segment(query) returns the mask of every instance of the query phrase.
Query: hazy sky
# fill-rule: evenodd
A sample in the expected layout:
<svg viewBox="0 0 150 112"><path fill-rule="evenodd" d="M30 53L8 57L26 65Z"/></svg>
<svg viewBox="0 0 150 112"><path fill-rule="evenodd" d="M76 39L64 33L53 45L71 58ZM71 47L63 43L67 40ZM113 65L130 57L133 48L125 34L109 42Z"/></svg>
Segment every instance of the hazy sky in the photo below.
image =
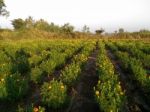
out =
<svg viewBox="0 0 150 112"><path fill-rule="evenodd" d="M12 20L16 18L27 18L28 16L32 16L35 20L42 18L48 21L49 22L53 22L57 24L61 25L67 22L71 23L72 24L78 29L79 29L85 24L89 26L91 30L95 30L97 28L101 27L105 29L107 31L113 31L121 27L122 27L126 30L131 31L135 31L141 29L141 28L150 29L150 0L4 0L6 4L8 12L9 10L10 12L10 17L6 18L4 17L0 17L0 26L3 27L11 27L11 23L10 20Z"/></svg>

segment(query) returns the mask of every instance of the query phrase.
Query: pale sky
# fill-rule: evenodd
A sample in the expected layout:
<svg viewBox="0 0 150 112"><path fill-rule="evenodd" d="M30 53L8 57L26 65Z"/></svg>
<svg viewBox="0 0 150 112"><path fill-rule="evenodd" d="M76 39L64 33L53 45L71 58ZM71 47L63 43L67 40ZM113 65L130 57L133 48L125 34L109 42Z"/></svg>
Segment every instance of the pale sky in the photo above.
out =
<svg viewBox="0 0 150 112"><path fill-rule="evenodd" d="M56 24L63 25L63 24L68 22L76 27L76 29L81 29L83 25L85 25L89 26L91 30L94 30L101 27L105 29L106 31L111 32L118 29L119 28L124 28L125 30L132 31L136 31L140 29L149 29L150 31L150 0L5 0L6 6L7 6L7 10L10 12L10 16L6 19L5 17L0 17L0 27L11 27L11 23L10 21L16 18L20 18L24 19L28 17L28 16L32 16L35 20L42 18L49 22L53 22Z"/></svg>

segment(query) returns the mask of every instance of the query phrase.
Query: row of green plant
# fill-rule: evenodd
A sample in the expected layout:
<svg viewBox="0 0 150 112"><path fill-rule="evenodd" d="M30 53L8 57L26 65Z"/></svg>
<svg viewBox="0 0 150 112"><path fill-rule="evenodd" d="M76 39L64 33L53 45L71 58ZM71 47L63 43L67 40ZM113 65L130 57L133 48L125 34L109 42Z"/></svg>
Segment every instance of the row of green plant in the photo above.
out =
<svg viewBox="0 0 150 112"><path fill-rule="evenodd" d="M84 45L86 46L82 49L81 53L75 56L74 57L71 64L68 66L67 65L63 71L62 71L60 79L61 80L66 84L68 85L72 85L76 79L77 79L79 74L81 73L81 69L84 64L87 60L87 58L91 52L95 47L95 42L91 43L88 43Z"/></svg>
<svg viewBox="0 0 150 112"><path fill-rule="evenodd" d="M60 43L56 43L56 41L52 41L46 42L45 41L40 43L38 42L34 45L31 44L31 42L23 42L25 43L19 45L19 43L5 43L1 48L0 56L2 57L0 60L0 67L1 65L0 74L0 99L3 100L7 100L14 101L22 99L28 92L29 85L29 81L31 80L36 83L42 82L41 81L45 74L49 74L50 75L54 69L58 66L62 64L66 61L67 57L71 56L75 51L81 47L81 46L80 42L76 42L68 43L66 46L66 42L60 41ZM35 62L33 57L31 57L35 55L39 56L43 56L40 60L46 59L46 60L41 62L41 64L35 64L34 68L30 62L30 61ZM47 52L46 49L50 49ZM57 44L55 46L54 42ZM30 47L27 45L31 45ZM31 60L28 58L32 58ZM69 42L71 42L72 41L67 41ZM54 48L52 46L53 44ZM44 42L45 42L45 46L44 43ZM38 44L40 45L35 45ZM37 47L32 47L35 46ZM12 46L12 51L11 49ZM42 48L37 48L40 47ZM36 50L39 49L41 50ZM39 51L42 50L44 51Z"/></svg>
<svg viewBox="0 0 150 112"><path fill-rule="evenodd" d="M52 51L47 53L46 51L45 53L47 57L47 60L43 61L42 62L40 65L34 67L31 71L31 80L35 82L35 83L39 83L41 82L43 78L41 77L44 77L44 74L52 75L53 71L58 67L64 64L66 63L64 62L66 62L68 58L72 57L72 55L80 49L81 49L83 45L82 46L80 42L78 42L78 43L67 46L64 47L64 46L58 46L60 47L55 49L60 49L62 50L57 51L59 50L55 51L57 50L52 50ZM65 48L63 49L61 49L61 47Z"/></svg>
<svg viewBox="0 0 150 112"><path fill-rule="evenodd" d="M145 53L150 54L150 45L148 44L143 47L140 49Z"/></svg>
<svg viewBox="0 0 150 112"><path fill-rule="evenodd" d="M50 84L49 83L45 83L43 84L42 89L41 89L41 95L43 96L44 95L46 96L47 100L50 100L51 102L46 101L46 99L43 98L44 101L43 101L43 104L47 104L49 107L52 107L52 108L59 108L59 107L62 107L67 102L67 99L69 98L65 97L66 95L63 96L63 95L62 96L59 94L58 95L56 94L57 97L53 96L54 95L54 93L60 93L63 92L63 89L59 89L59 87L62 87L62 88L65 87L65 85L63 85L63 83L61 81L59 82L59 81L54 80L50 82ZM56 62L59 60L58 58L62 59L60 55L67 56L67 55L63 55L63 53L60 54L54 55L54 58ZM77 60L80 61L83 58L83 56L80 56L80 55L74 56L73 60ZM50 91L50 93L44 92L46 89L48 89L48 88L46 88L46 86L43 85L47 84L47 85L51 85L49 88L50 88L51 91ZM35 73L34 73L36 76L37 74L43 73L41 72L41 69L39 69L37 71L35 70ZM83 50L81 52L84 52L86 54L88 53L85 50ZM70 52L70 50L72 50L72 49L68 49L68 50L66 50L66 52ZM76 45L76 49L78 49L78 46ZM53 60L52 56L50 59ZM43 68L46 67L48 68L47 66L44 66ZM38 79L41 80L41 78L40 77ZM54 89L51 90L51 88L54 88ZM63 94L66 94L66 91ZM62 90L60 92L58 90ZM86 44L83 45L86 46ZM86 48L86 50L89 50ZM40 76L43 76L43 75L40 75ZM58 88L58 89L55 89L55 88ZM85 49L84 47L82 48ZM77 57L79 56L80 58ZM56 52L54 54L56 54ZM43 88L43 86L45 87ZM57 58L57 57L59 57ZM77 75L75 74L75 75ZM56 84L56 83L58 83ZM54 85L56 85L54 86ZM49 96L49 95L51 95ZM65 99L63 100L63 99ZM53 101L53 100L55 100ZM62 102L64 102L62 103ZM81 47L81 46L80 46ZM92 46L91 46L92 47ZM53 53L52 53L53 54ZM69 53L70 54L70 53ZM80 59L80 60L79 59ZM53 61L54 62L54 61ZM40 65L39 65L40 66ZM31 70L32 71L32 70ZM33 75L33 74L32 74ZM32 79L32 78L31 78ZM48 96L47 95L48 95ZM65 97L65 98L64 97ZM62 99L61 98L62 98ZM48 104L47 103L48 103ZM60 104L59 104L60 103Z"/></svg>
<svg viewBox="0 0 150 112"><path fill-rule="evenodd" d="M150 54L150 45L148 41L148 43L144 42L136 42L135 45L136 43L136 47L142 51L147 54Z"/></svg>
<svg viewBox="0 0 150 112"><path fill-rule="evenodd" d="M78 48L78 46L75 48L71 48L71 47L66 50L63 52L62 53L58 52L55 51L51 52L50 53L47 59L48 60L42 61L42 63L40 65L36 66L35 67L31 69L31 80L35 82L36 83L40 83L45 75L52 75L52 74L56 68L64 64L66 64L64 63L68 60L67 59L71 57L74 53L75 52L82 47L80 45Z"/></svg>
<svg viewBox="0 0 150 112"><path fill-rule="evenodd" d="M66 66L62 71L59 79L44 83L42 87L41 88L41 93L42 103L50 108L57 109L63 108L64 106L64 105L68 104L69 99L70 99L68 95L67 96L67 91L69 87L73 85L79 78L79 76L81 72L82 67L85 63L87 61L88 57L91 52L95 47L95 42L86 42L86 43L81 51L78 55L75 55L71 61L72 63Z"/></svg>
<svg viewBox="0 0 150 112"><path fill-rule="evenodd" d="M124 51L128 52L131 56L136 58L137 59L141 61L144 67L149 68L150 66L150 62L149 64L150 60L150 55L143 52L142 53L142 49L141 51L134 42L128 43L127 45L126 41L124 44L123 42L121 43L116 42L115 44L117 48L118 46L118 50Z"/></svg>
<svg viewBox="0 0 150 112"><path fill-rule="evenodd" d="M41 53L35 54L33 55L37 55L39 56L45 54L44 59L48 59L44 61L43 60L41 64L36 64L35 68L36 66L38 69L31 68L33 67L31 66L30 65L31 69L31 74L30 72L31 80L36 83L37 81L37 83L41 82L42 78L43 76L44 78L44 73L47 71L45 70L49 71L53 69L48 69L51 67L55 68L61 64L64 63L65 59L67 59L67 57L69 57L76 51L81 48L82 44L79 43L81 42L76 42L78 43L73 43L69 44L66 46L62 44L63 45L59 45L59 47L54 47L50 52L49 50L47 51L44 49ZM31 111L31 110L33 111L34 109L38 110L39 108L39 112L41 110L41 106L40 108L38 107L31 108L27 107L29 108L25 109L27 111ZM16 87L20 88L21 87L22 91L24 90L23 94L22 95L24 96L26 92L27 89L26 89L23 87L19 86L20 84ZM52 67L54 66L49 64L50 63L53 62L55 66L56 67ZM15 91L14 89L15 94L18 94L16 89ZM54 83L52 82L55 86L55 83L58 81L54 81ZM44 62L46 62L49 61L49 63L47 64ZM57 85L61 84L59 83L59 81ZM57 101L56 104L53 105L57 105ZM19 99L14 99L16 100L20 99L18 98ZM16 84L13 85L16 86ZM13 95L15 96L14 93ZM51 75L50 73L49 75ZM27 81L29 81L28 79ZM13 83L13 80L12 81Z"/></svg>
<svg viewBox="0 0 150 112"><path fill-rule="evenodd" d="M4 60L1 60L0 65L1 65L0 76L0 100L4 100L15 101L20 99L24 96L25 96L27 92L29 87L28 83L29 81L29 77L28 73L30 72L30 68L26 57L26 53L21 49L17 51L16 52L16 56L13 60L11 56L7 56L9 55L3 51L2 51L0 55L1 55Z"/></svg>
<svg viewBox="0 0 150 112"><path fill-rule="evenodd" d="M125 109L125 104L126 98L125 93L121 86L121 84L118 78L118 74L116 73L113 65L110 60L107 56L107 52L106 52L104 43L103 42L99 42L98 47L99 45L99 51L97 60L96 65L97 65L97 69L99 77L98 83L97 83L96 87L94 87L96 101L98 102L101 110L107 112L114 112L123 111L124 107Z"/></svg>
<svg viewBox="0 0 150 112"><path fill-rule="evenodd" d="M134 43L136 47L137 48L144 52L144 53L149 54L150 54L150 45L148 41L144 42L139 41L135 41Z"/></svg>
<svg viewBox="0 0 150 112"><path fill-rule="evenodd" d="M118 51L118 52L115 53L118 59L120 60L122 68L127 72L131 74L132 74L131 77L132 78L138 81L145 90L146 91L150 91L150 77L147 73L145 69L144 69L140 60L138 60L135 58L129 56L128 53Z"/></svg>
<svg viewBox="0 0 150 112"><path fill-rule="evenodd" d="M70 41L66 41L65 44L62 40L62 42L57 42L56 44L56 41L48 43L51 45L49 45L44 49L39 51L41 52L39 54L36 50L37 53L33 52L32 55L32 57L30 57L29 62L35 66L36 66L43 61L40 60L44 59L47 60L49 58L55 58L52 56L58 53L62 53L69 52L65 55L69 55L69 53L72 54L73 50L77 50L81 45L80 42L75 41L75 42ZM29 51L28 49L27 51Z"/></svg>
<svg viewBox="0 0 150 112"><path fill-rule="evenodd" d="M12 44L8 43L10 44L5 43L1 48L0 57L1 55L0 64L1 67L0 74L11 74L8 72L14 72L12 73L18 72L22 74L24 74L30 71L30 69L34 67L35 66L37 66L42 63L42 61L49 59L47 58L52 58L59 53L64 53L64 55L71 55L73 51L79 48L79 44L78 47L75 43L75 46L69 45L69 44L65 46L64 44L61 44L57 47L51 44L55 43L54 42L50 42L49 44L45 42L45 44L44 46L44 42L38 43L34 42L37 44L32 45L31 42L26 43L26 42L20 45L14 43ZM49 48L49 49L53 48L52 50L48 51L45 50ZM67 52L66 54L63 52ZM67 49L67 51L64 50ZM72 51L70 50L71 48L72 50Z"/></svg>
<svg viewBox="0 0 150 112"><path fill-rule="evenodd" d="M128 73L131 74L130 77L130 79L138 81L142 87L143 89L144 87L145 92L149 92L150 90L150 77L147 73L145 69L143 68L142 63L141 61L135 58L130 56L127 52L117 51L114 52L114 53L119 61L121 62L120 64L123 70ZM111 46L115 46L114 44L110 44L108 45L112 45L108 47L111 49L111 48L113 49L115 48Z"/></svg>

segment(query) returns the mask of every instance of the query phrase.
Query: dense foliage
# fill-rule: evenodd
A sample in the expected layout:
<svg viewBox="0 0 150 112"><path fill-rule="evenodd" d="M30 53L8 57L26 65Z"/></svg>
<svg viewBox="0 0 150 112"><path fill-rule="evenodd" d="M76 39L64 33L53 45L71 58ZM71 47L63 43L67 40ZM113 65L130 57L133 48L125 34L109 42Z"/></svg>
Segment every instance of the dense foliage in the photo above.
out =
<svg viewBox="0 0 150 112"><path fill-rule="evenodd" d="M118 64L125 74L128 74L129 78L138 87L143 91L146 98L150 98L149 94L150 92L150 87L149 56L150 47L148 43L136 41L126 40L128 41L100 40L89 39L85 40L84 39L68 40L59 39L49 40L41 39L39 40L31 40L9 41L0 41L0 99L2 106L6 102L15 103L14 107L12 110L32 112L33 111L40 111L42 112L52 110L58 111L65 108L71 104L71 100L78 94L73 87L77 85L80 80L81 76L84 71L84 68L90 58L90 54L94 51L98 51L97 57L95 58L96 62L96 68L97 72L95 73L98 78L96 84L93 89L91 89L95 103L97 103L101 110L102 111L109 111L114 112L126 110L128 105L127 104L128 100L127 98L128 94L125 90L129 88L125 88L121 80L120 81L119 72L114 68L115 64ZM116 63L112 63L111 59L108 54L108 49L112 53L117 61Z"/></svg>
<svg viewBox="0 0 150 112"><path fill-rule="evenodd" d="M111 62L108 58L106 53L104 44L101 41L99 44L99 49L100 49L97 60L97 65L98 69L99 79L97 86L94 88L95 94L96 99L100 106L101 110L105 111L109 111L113 112L122 111L124 106L125 106L125 94L121 87L120 82L116 73L112 63Z"/></svg>

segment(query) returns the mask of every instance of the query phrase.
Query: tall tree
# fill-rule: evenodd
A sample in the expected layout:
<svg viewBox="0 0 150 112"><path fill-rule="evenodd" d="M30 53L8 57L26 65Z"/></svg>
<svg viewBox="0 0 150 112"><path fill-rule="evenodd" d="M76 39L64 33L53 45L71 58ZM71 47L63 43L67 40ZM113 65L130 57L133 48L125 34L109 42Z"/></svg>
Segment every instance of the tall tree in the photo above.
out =
<svg viewBox="0 0 150 112"><path fill-rule="evenodd" d="M95 31L96 34L101 35L104 31L105 30L101 28L101 29Z"/></svg>
<svg viewBox="0 0 150 112"><path fill-rule="evenodd" d="M73 33L74 29L74 27L68 23L65 24L61 27L63 32L67 34L69 34Z"/></svg>
<svg viewBox="0 0 150 112"><path fill-rule="evenodd" d="M0 16L9 16L9 12L6 10L6 6L4 2L4 0L0 0Z"/></svg>
<svg viewBox="0 0 150 112"><path fill-rule="evenodd" d="M34 25L34 27L40 30L49 31L49 23L46 21L42 19L41 19L37 21L36 21Z"/></svg>
<svg viewBox="0 0 150 112"><path fill-rule="evenodd" d="M90 31L90 28L86 25L84 25L82 31L82 32L87 33L91 32Z"/></svg>
<svg viewBox="0 0 150 112"><path fill-rule="evenodd" d="M124 33L124 29L122 28L120 28L119 31L119 33Z"/></svg>
<svg viewBox="0 0 150 112"><path fill-rule="evenodd" d="M30 15L27 19L25 19L26 28L30 28L29 29L34 27L35 21Z"/></svg>
<svg viewBox="0 0 150 112"><path fill-rule="evenodd" d="M20 18L12 20L12 24L13 26L16 30L20 29L24 29L25 27L25 21L23 19Z"/></svg>
<svg viewBox="0 0 150 112"><path fill-rule="evenodd" d="M35 22L31 16L30 16L24 20L20 18L12 20L12 24L14 27L14 28L18 30L19 29L30 29L35 27Z"/></svg>

